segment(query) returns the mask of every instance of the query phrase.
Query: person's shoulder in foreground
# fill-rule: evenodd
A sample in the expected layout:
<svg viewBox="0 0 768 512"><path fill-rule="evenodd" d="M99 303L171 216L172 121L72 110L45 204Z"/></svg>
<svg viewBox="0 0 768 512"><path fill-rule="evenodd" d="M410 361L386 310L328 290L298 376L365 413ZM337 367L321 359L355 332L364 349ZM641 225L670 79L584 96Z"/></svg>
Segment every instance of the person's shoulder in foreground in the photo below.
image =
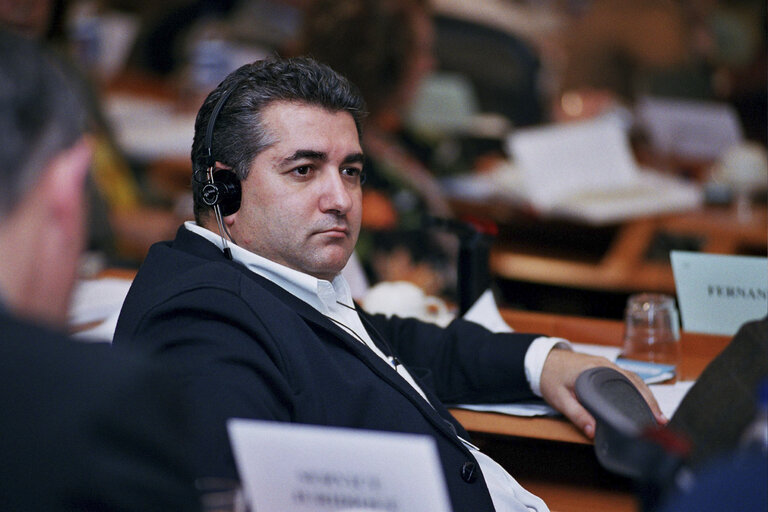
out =
<svg viewBox="0 0 768 512"><path fill-rule="evenodd" d="M741 326L728 345L704 370L693 387L686 395L670 421L670 427L690 440L692 445L691 462L697 466L704 465L712 459L730 453L737 448L741 434L755 413L758 386L762 380L768 378L768 316L747 322Z"/></svg>
<svg viewBox="0 0 768 512"><path fill-rule="evenodd" d="M94 346L68 340L57 333L0 313L0 328L4 335L0 348L0 428L0 507L4 510L73 510L146 511L197 510L198 504L193 484L194 477L185 444L188 439L187 412L173 381L142 359L101 344Z"/></svg>

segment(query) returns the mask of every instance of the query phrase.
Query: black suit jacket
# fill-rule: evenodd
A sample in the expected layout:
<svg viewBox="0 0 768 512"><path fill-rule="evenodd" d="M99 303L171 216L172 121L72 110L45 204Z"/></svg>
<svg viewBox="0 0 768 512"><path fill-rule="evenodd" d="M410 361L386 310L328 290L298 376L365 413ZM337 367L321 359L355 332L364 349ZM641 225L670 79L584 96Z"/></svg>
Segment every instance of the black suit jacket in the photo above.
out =
<svg viewBox="0 0 768 512"><path fill-rule="evenodd" d="M386 354L396 355L418 380L431 400L430 406L387 363L308 304L237 263L228 261L213 244L182 227L174 241L153 245L125 300L113 344L143 347L178 372L194 402L198 440L195 447L201 474L209 476L234 476L236 472L225 429L225 420L232 417L251 418L431 435L436 440L454 510L494 510L480 471L474 471L474 480L467 470L477 463L455 434L469 437L441 403L513 400L532 396L523 371L524 354L535 335L515 334L495 335L474 323L457 320L445 329L415 320L360 314L372 338Z"/></svg>
<svg viewBox="0 0 768 512"><path fill-rule="evenodd" d="M194 474L184 446L189 437L185 425L187 413L167 377L162 376L145 361L117 353L107 345L72 342L61 335L16 319L0 308L0 511L77 511L88 510L111 511L161 511L196 510L198 506L193 484Z"/></svg>

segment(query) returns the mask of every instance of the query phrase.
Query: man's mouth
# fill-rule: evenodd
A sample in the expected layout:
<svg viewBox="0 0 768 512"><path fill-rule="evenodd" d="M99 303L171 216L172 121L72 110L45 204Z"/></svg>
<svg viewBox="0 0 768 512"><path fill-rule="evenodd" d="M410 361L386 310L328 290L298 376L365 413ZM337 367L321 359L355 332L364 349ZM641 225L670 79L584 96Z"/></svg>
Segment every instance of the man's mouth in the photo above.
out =
<svg viewBox="0 0 768 512"><path fill-rule="evenodd" d="M328 228L318 231L318 234L324 234L334 236L347 236L349 232L348 228L345 226L337 226Z"/></svg>

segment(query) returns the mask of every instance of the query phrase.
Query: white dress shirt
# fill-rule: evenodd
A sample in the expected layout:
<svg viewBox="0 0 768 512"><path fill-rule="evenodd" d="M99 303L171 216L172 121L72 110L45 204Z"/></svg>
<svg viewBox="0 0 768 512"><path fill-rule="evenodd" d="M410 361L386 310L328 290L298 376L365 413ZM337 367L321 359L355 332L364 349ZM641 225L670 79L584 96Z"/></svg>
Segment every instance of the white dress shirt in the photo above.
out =
<svg viewBox="0 0 768 512"><path fill-rule="evenodd" d="M391 365L394 371L404 379L429 403L423 391L404 366L383 353L373 342L354 307L351 292L346 280L342 274L337 275L331 282L314 277L276 263L229 242L233 260L242 264L255 273L271 281L310 305L327 317ZM544 512L550 510L542 500L524 489L505 469L466 440L460 438L473 454L481 468L495 508L499 512ZM532 389L539 395L539 381L544 359L553 347L568 343L563 339L542 337L534 340L525 357L525 372ZM223 245L221 236L191 222L185 222L185 228L205 238L221 249Z"/></svg>

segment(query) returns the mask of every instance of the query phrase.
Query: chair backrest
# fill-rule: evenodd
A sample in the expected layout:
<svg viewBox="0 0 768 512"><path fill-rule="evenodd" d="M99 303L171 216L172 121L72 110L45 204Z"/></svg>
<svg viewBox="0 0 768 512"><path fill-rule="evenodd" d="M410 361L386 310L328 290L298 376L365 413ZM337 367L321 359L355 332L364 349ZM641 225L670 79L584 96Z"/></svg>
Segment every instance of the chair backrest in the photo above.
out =
<svg viewBox="0 0 768 512"><path fill-rule="evenodd" d="M528 45L510 33L474 22L446 15L437 15L435 19L436 37L435 51L439 70L461 73L469 78L473 85L482 111L502 114L518 126L538 124L543 120L543 112L538 85L540 63L538 57Z"/></svg>

